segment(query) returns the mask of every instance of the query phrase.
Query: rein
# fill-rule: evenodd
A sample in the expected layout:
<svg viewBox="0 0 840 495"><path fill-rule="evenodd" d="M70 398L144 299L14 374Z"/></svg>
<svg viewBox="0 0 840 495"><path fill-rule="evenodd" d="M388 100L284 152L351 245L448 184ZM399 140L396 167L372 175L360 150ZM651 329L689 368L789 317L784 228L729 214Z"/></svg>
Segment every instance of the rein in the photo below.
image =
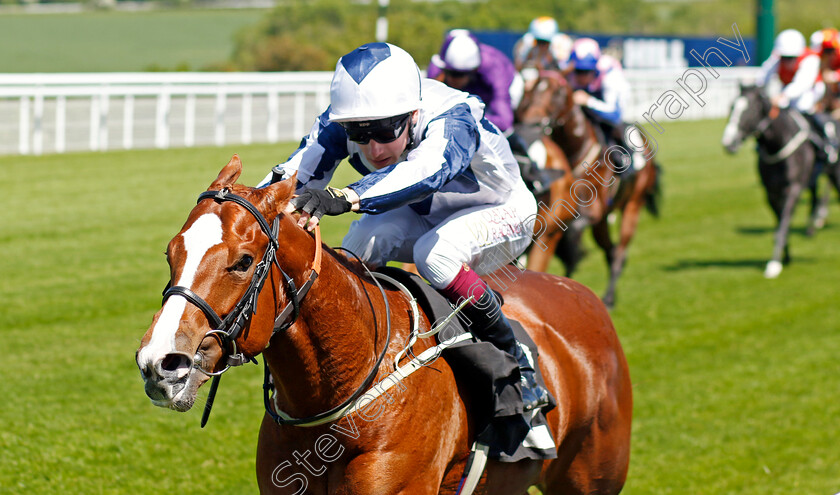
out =
<svg viewBox="0 0 840 495"><path fill-rule="evenodd" d="M264 360L265 369L264 390L264 401L266 410L270 417L279 425L288 425L306 427L310 427L333 421L346 415L351 408L355 409L358 398L365 394L377 375L391 342L391 329L390 306L384 289L377 279L357 255L344 248L339 248L356 258L377 286L385 303L387 335L385 344L373 367L363 382L352 395L340 404L327 411L311 416L303 418L294 418L277 408L275 403L276 412L272 410L271 403L275 401L270 392L274 388L267 362ZM378 329L375 307L368 294L366 287L362 284L363 289L366 295L374 318L374 327Z"/></svg>
<svg viewBox="0 0 840 495"><path fill-rule="evenodd" d="M799 129L795 135L778 151L772 154L765 153L759 148L762 161L768 164L774 164L782 161L788 158L804 144L808 139L810 135L810 126L800 114L794 110L790 110L786 113L794 120ZM776 120L771 116L766 116L759 123L754 134L757 137L761 136Z"/></svg>
<svg viewBox="0 0 840 495"><path fill-rule="evenodd" d="M316 251L312 269L308 278L301 288L297 289L293 280L280 266L276 258L280 220L278 215L270 226L265 218L254 205L244 198L235 194L225 188L219 191L207 191L199 195L197 203L207 199L212 199L219 203L229 201L237 204L244 208L255 218L264 234L268 237L269 242L262 260L256 265L251 281L245 293L223 320L207 302L187 287L179 286L170 286L163 292L163 304L172 296L180 296L200 309L207 319L211 327L202 340L212 336L218 339L226 354L225 368L217 372L204 370L199 353L194 359L193 368L213 378L201 423L202 428L206 426L222 374L233 366L239 366L249 362L257 363L254 358L238 352L235 341L256 313L258 298L273 264L280 272L284 280L284 285L289 301L276 318L271 337L291 327L299 316L301 302L318 276L321 266L322 251L321 246L320 229L316 227L315 234Z"/></svg>

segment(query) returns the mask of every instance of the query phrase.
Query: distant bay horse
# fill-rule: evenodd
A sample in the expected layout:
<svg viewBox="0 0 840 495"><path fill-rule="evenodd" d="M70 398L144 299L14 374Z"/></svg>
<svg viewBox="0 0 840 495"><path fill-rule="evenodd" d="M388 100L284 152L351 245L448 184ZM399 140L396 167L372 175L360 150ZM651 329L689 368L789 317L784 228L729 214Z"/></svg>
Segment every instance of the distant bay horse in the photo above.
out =
<svg viewBox="0 0 840 495"><path fill-rule="evenodd" d="M594 239L605 255L609 273L609 281L603 299L609 308L615 304L616 286L626 261L629 245L634 236L642 207L646 206L652 213L657 214L658 170L646 136L640 132L638 147L644 150L645 164L628 179L618 180L616 172L632 165L629 151L603 146L599 139L595 126L586 116L583 109L574 103L571 88L563 74L557 71L540 71L538 77L527 88L517 110L517 119L523 125L540 126L551 139L564 153L573 173L551 185L551 196L541 204L535 235L535 243L540 249L530 249L527 268L531 270L545 271L558 244L565 235L579 238L581 228L592 224ZM613 243L607 216L614 211L619 211L621 216L618 246Z"/></svg>
<svg viewBox="0 0 840 495"><path fill-rule="evenodd" d="M723 134L721 143L728 153L735 153L747 138L755 136L758 146L758 169L768 202L777 220L772 257L766 266L764 274L766 278L777 278L791 258L788 241L788 236L792 217L801 193L811 183L812 203L811 225L818 220L816 181L811 182L815 157L815 150L809 139L811 130L805 118L794 109L773 107L769 98L762 88L752 85L741 85L739 95L732 104L728 121Z"/></svg>
<svg viewBox="0 0 840 495"><path fill-rule="evenodd" d="M398 353L405 350L415 315L423 333L432 327L425 314L417 314L404 292L377 283L361 265L321 245L319 238L296 226L296 218L284 211L294 192L295 177L257 190L236 183L242 167L235 155L199 200L181 230L166 248L172 284L166 291L164 306L156 313L135 357L148 395L157 406L186 412L194 404L198 388L212 375L262 354L267 364L267 383L275 388L260 430L256 461L258 484L262 493L353 494L455 494L476 433L451 367L442 358L402 380L403 392L366 408L379 414L369 422L343 413L359 396L394 370ZM558 459L550 461L490 462L476 494L523 494L533 484L548 494L618 494L624 484L629 462L632 406L631 384L625 358L607 310L593 293L577 282L547 274L525 271L503 291L505 313L522 324L539 347L541 371L559 406L546 415L557 446ZM418 354L435 344L421 338L408 355ZM223 456L223 450L211 450L204 454ZM214 378L210 404L219 377Z"/></svg>

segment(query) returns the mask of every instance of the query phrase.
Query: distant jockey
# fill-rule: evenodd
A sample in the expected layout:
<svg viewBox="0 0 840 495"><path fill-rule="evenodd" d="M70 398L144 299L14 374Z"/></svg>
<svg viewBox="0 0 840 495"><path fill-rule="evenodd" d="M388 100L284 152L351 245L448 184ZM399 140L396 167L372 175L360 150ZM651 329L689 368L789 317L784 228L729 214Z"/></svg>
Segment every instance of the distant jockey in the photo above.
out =
<svg viewBox="0 0 840 495"><path fill-rule="evenodd" d="M566 34L559 32L556 20L550 17L544 16L534 19L530 24L528 32L519 39L514 47L514 63L517 71L530 67L542 70L566 70L573 40Z"/></svg>
<svg viewBox="0 0 840 495"><path fill-rule="evenodd" d="M480 42L466 29L457 29L451 31L445 38L439 53L434 55L427 70L427 77L439 80L451 87L478 96L485 104L485 117L497 126L507 138L514 154L522 158L518 160L522 177L535 194L541 193L551 183L551 178L530 159L520 138L513 133L514 110L512 102L511 89L517 75L513 64L507 56L496 48Z"/></svg>
<svg viewBox="0 0 840 495"><path fill-rule="evenodd" d="M771 55L761 66L757 80L758 86L769 87L776 78L781 84L781 92L771 96L771 101L774 106L781 108L793 107L802 113L811 124L814 131L812 138L817 148L818 162L833 162L837 159L836 136L832 125L826 127L829 122L825 116L817 113L817 106L825 92L825 84L821 81L820 68L821 62L819 54L806 47L806 40L800 32L794 29L787 29L777 35Z"/></svg>
<svg viewBox="0 0 840 495"><path fill-rule="evenodd" d="M813 34L811 39L812 43L812 50L818 53L821 61L820 70L821 77L826 87L826 92L831 94L834 98L838 98L838 82L840 82L840 33L835 29L824 29ZM814 41L818 41L815 48Z"/></svg>
<svg viewBox="0 0 840 495"><path fill-rule="evenodd" d="M594 122L603 134L602 142L609 146L616 143L632 154L632 166L625 166L621 172L622 178L627 178L645 166L646 161L642 150L631 150L626 144L624 135L626 127L623 118L623 110L629 95L630 87L619 61L610 55L602 55L598 43L590 38L581 38L574 42L570 58L570 66L573 70L569 80L574 89L573 98L575 103L583 108L588 117ZM622 162L618 156L611 157L612 162L620 167Z"/></svg>
<svg viewBox="0 0 840 495"><path fill-rule="evenodd" d="M485 117L496 125L505 134L512 128L514 118L510 90L516 72L513 64L509 58L499 50L489 45L480 42L466 29L457 29L449 32L444 41L438 54L433 55L427 71L427 77L439 80L453 88L468 92L481 98L485 105Z"/></svg>

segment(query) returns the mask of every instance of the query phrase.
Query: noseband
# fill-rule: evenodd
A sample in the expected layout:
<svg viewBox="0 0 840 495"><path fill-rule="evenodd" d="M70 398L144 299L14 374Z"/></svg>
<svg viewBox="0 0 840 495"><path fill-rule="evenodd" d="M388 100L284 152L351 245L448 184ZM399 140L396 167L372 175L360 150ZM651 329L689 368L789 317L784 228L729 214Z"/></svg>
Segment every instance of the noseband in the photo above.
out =
<svg viewBox="0 0 840 495"><path fill-rule="evenodd" d="M172 296L181 296L201 310L211 327L201 341L211 336L220 340L221 346L225 353L225 368L217 373L203 369L200 357L194 358L193 367L205 374L213 377L210 393L207 400L201 426L206 425L221 375L231 367L242 365L249 361L257 363L255 359L238 351L235 341L256 313L258 298L273 264L277 267L284 280L284 285L289 302L277 316L271 337L280 332L287 330L296 320L300 313L300 304L317 277L320 270L321 252L320 229L316 228L316 253L312 271L303 285L298 291L292 278L288 276L276 260L276 252L278 248L279 216L275 218L271 226L265 218L253 204L225 188L219 191L207 191L199 195L198 203L206 199L211 199L220 203L228 201L238 204L247 210L256 220L269 241L262 259L256 266L250 283L245 293L230 312L222 319L207 302L187 287L179 286L170 286L163 292L163 304Z"/></svg>

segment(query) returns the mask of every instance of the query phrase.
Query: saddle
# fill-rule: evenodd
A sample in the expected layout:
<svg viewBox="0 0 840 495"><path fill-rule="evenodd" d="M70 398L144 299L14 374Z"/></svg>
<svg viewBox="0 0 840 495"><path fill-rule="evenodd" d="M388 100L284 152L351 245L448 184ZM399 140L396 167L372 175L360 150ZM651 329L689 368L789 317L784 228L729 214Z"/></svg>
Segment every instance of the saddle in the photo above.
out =
<svg viewBox="0 0 840 495"><path fill-rule="evenodd" d="M487 342L478 341L473 338L450 346L442 352L442 356L453 370L460 389L466 392L465 401L479 441L490 446L488 457L504 462L516 462L523 459L544 460L556 458L556 447L544 414L556 407L556 401L552 397L549 405L533 411L523 411L520 387L519 366L514 358ZM442 321L454 311L448 301L420 277L395 267L386 267L376 270L402 283L415 298L419 306L431 322ZM517 339L530 350L539 383L545 385L538 366L538 349L534 342L518 322L510 320ZM457 318L453 318L437 336L439 341L450 339L467 332Z"/></svg>

